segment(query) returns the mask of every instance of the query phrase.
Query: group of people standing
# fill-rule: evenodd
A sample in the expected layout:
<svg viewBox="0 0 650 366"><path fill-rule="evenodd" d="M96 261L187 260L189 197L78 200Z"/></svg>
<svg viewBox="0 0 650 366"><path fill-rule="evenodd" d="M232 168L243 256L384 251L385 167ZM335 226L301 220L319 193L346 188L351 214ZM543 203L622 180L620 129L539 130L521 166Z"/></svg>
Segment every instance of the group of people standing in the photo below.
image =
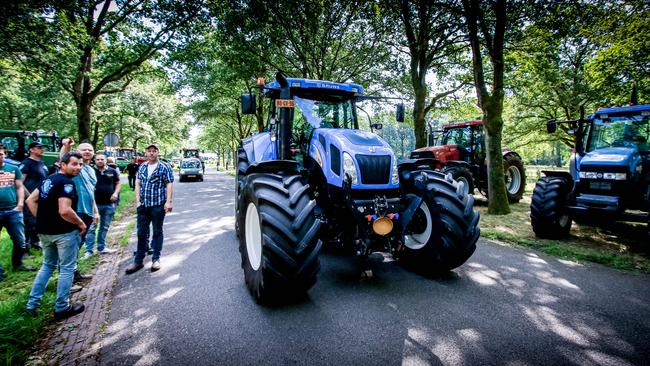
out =
<svg viewBox="0 0 650 366"><path fill-rule="evenodd" d="M38 143L29 144L29 157L18 167L4 163L6 151L0 144L0 229L5 226L13 242L12 269L32 271L36 269L23 265L22 260L28 246L43 250L43 263L35 278L25 310L26 315L35 315L45 291L46 285L54 272L58 267L59 275L54 313L55 319L62 319L84 312L83 303L70 303L70 293L82 288L72 284L89 278L77 272L77 259L79 251L85 243L84 259L92 256L96 244L98 253L109 254L117 250L106 247L106 236L115 213L121 189L119 171L108 166L106 155L96 154L90 143L80 143L75 151L70 151L75 142L71 138L63 139L58 169L53 173L39 160L43 153L43 146ZM163 241L162 226L165 214L172 210L173 177L171 166L158 161L158 148L153 144L147 147L147 162L138 167L134 189L137 208L138 245L133 264L125 271L128 275L144 267L143 262L149 250L153 253L151 271L160 270L160 256ZM149 249L149 227L153 223L153 238ZM0 266L0 280L3 271ZM94 166L90 165L94 157Z"/></svg>

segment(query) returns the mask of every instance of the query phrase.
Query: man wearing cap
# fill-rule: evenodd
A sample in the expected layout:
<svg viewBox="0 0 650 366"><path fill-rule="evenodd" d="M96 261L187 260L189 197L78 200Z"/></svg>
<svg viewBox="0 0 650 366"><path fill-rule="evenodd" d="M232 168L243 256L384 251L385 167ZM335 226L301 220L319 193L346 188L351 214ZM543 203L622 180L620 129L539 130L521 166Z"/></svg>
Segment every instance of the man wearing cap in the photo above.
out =
<svg viewBox="0 0 650 366"><path fill-rule="evenodd" d="M171 166L158 159L159 150L156 145L151 144L146 149L147 162L142 164L138 171L135 192L135 198L137 210L137 226L138 242L133 264L126 269L126 274L131 274L144 267L143 261L147 253L150 228L151 224L153 227L153 234L151 242L151 247L153 251L151 271L156 271L160 269L160 258L163 242L163 223L165 214L172 211L173 180L173 172Z"/></svg>
<svg viewBox="0 0 650 366"><path fill-rule="evenodd" d="M48 169L41 159L44 154L44 145L38 142L33 142L28 145L28 157L21 162L20 169L24 179L25 197L28 197L46 178L49 174ZM36 230L36 219L26 207L24 209L24 217L26 249L29 250L30 248L41 249L39 239Z"/></svg>

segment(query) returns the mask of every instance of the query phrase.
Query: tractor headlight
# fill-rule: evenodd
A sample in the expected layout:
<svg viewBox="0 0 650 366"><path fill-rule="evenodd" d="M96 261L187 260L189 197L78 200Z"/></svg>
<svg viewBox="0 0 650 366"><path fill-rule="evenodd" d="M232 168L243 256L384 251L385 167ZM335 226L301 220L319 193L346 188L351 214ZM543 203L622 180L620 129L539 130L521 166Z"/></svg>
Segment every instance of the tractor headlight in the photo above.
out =
<svg viewBox="0 0 650 366"><path fill-rule="evenodd" d="M344 175L350 177L352 185L353 184L357 184L358 182L358 175L356 167L354 161L350 155L346 152L344 152L343 155L343 165Z"/></svg>
<svg viewBox="0 0 650 366"><path fill-rule="evenodd" d="M393 165L391 181L392 184L399 184L399 178L398 169L395 161L393 164Z"/></svg>

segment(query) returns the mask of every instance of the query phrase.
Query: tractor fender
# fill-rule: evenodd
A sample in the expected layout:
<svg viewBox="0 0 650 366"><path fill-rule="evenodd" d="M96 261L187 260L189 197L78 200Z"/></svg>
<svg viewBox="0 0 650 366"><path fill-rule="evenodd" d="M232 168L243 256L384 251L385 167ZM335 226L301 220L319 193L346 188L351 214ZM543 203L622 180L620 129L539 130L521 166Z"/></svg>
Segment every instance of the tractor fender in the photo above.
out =
<svg viewBox="0 0 650 366"><path fill-rule="evenodd" d="M572 186L574 180L570 172L562 171L542 170L541 172L547 177L556 177L565 178L569 184L569 186Z"/></svg>
<svg viewBox="0 0 650 366"><path fill-rule="evenodd" d="M426 169L431 170L438 170L442 168L442 164L439 160L432 158L420 158L416 159L407 159L401 162L397 165L401 181L410 181L411 177L411 172L418 170Z"/></svg>
<svg viewBox="0 0 650 366"><path fill-rule="evenodd" d="M447 160L449 161L445 161L444 166L448 167L453 166L461 166L470 170L471 172L472 165L465 161L451 160Z"/></svg>
<svg viewBox="0 0 650 366"><path fill-rule="evenodd" d="M503 148L502 151L502 155L504 158L509 155L511 154L516 156L520 159L523 160L521 156L518 153L507 148Z"/></svg>
<svg viewBox="0 0 650 366"><path fill-rule="evenodd" d="M246 171L246 175L254 173L266 173L291 172L300 173L300 168L298 162L293 160L266 160L268 161L263 161L251 163L248 167Z"/></svg>

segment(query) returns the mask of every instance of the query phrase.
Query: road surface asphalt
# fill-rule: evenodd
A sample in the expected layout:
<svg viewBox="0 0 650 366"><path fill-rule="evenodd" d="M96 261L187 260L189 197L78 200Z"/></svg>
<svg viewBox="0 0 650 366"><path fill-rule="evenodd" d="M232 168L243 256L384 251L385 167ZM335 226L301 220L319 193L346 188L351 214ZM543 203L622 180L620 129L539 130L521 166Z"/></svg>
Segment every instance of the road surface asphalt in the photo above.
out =
<svg viewBox="0 0 650 366"><path fill-rule="evenodd" d="M245 287L234 226L234 177L209 170L204 182L175 183L174 211L166 217L162 269L154 273L149 272L150 256L145 263L145 269L127 277L123 271L132 259L127 257L123 262L101 351L101 364L168 365L537 365L569 364L586 365L617 365L650 364L650 276L630 274L592 264L583 265L547 256L532 250L502 245L481 239L475 253L466 264L441 278L427 279L405 269L394 261L374 255L372 278L362 278L358 262L354 258L330 252L322 253L319 280L304 299L282 306L266 307L256 304Z"/></svg>

